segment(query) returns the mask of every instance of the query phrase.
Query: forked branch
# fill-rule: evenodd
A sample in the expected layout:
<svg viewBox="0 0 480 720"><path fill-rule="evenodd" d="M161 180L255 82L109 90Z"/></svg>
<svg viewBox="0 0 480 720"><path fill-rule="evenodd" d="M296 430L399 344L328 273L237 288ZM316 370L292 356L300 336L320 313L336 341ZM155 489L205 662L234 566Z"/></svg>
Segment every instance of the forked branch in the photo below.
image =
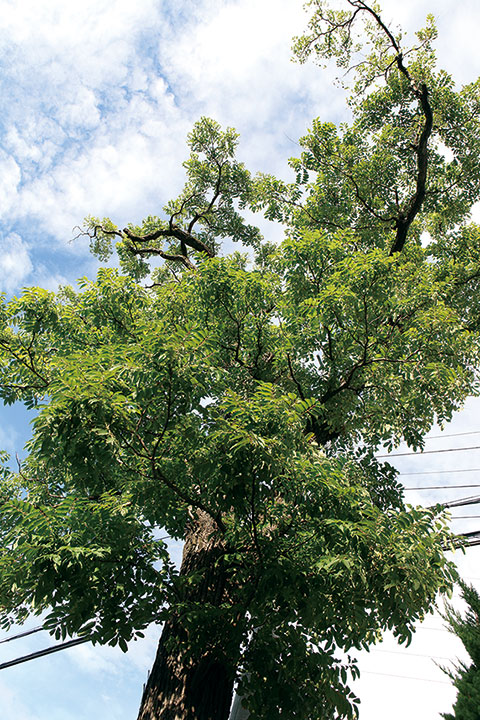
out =
<svg viewBox="0 0 480 720"><path fill-rule="evenodd" d="M408 201L404 210L400 210L395 222L396 234L394 243L390 251L390 255L403 250L410 227L421 208L426 194L428 163L428 143L433 127L433 114L429 99L429 93L427 85L423 82L419 87L405 65L403 51L393 35L376 11L369 6L362 0L348 0L350 5L358 10L363 10L373 17L380 29L384 32L396 54L395 62L399 71L406 79L412 92L418 101L423 117L423 125L418 142L414 148L416 156L417 171L415 192ZM352 22L356 13L350 18Z"/></svg>
<svg viewBox="0 0 480 720"><path fill-rule="evenodd" d="M429 96L429 90L425 82L420 83L413 77L404 61L405 55L422 47L428 42L426 38L420 46L404 53L398 40L384 22L376 10L363 0L346 0L352 9L352 13L338 13L330 11L319 10L317 17L321 24L320 30L316 24L314 33L298 52L301 59L305 59L319 44L324 48L323 52L330 57L337 37L343 38L341 48L336 52L341 58L340 64L347 64L352 48L352 27L361 13L372 18L387 41L385 47L378 50L381 58L385 57L385 66L378 68L378 59L374 64L379 73L366 81L366 86L382 75L386 78L395 66L406 81L409 90L417 102L422 119L422 126L417 141L411 146L415 154L416 170L413 192L398 209L396 216L387 218L380 217L355 188L357 199L370 214L389 224L393 222L396 234L389 254L401 252L405 244L410 227L421 209L427 192L427 179L429 163L428 145L433 129L433 114ZM372 61L367 57L354 67L366 65ZM393 51L394 58L387 57L388 48Z"/></svg>

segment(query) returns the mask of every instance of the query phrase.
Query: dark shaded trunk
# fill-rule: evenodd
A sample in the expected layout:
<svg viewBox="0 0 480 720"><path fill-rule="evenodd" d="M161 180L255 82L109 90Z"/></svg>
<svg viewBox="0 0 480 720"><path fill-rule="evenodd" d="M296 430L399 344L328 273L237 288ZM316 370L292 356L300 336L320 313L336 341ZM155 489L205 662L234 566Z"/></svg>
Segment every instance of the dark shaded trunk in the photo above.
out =
<svg viewBox="0 0 480 720"><path fill-rule="evenodd" d="M193 646L189 639L189 632L178 615L173 615L165 624L160 640L156 657L143 694L138 720L227 720L231 704L235 671L234 662L227 657L224 650L225 645L220 637L215 637L215 632L206 635L208 641L204 643L202 649L192 653L185 653ZM180 574L186 576L199 570L200 579L192 584L192 588L185 591L185 602L199 603L217 607L226 597L227 585L223 560L224 549L214 532L216 528L212 519L203 512L199 512L197 521L193 524L185 544Z"/></svg>

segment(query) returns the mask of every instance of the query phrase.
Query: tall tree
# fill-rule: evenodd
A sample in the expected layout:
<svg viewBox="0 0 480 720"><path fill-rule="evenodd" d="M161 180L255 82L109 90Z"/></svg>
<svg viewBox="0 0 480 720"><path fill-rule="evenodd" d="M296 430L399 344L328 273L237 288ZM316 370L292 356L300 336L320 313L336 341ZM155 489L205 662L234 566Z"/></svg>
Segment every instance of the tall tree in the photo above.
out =
<svg viewBox="0 0 480 720"><path fill-rule="evenodd" d="M76 634L123 647L152 622L164 623L158 651L142 700L140 720L225 720L236 680L253 720L280 716L307 719L356 716L358 700L347 685L358 673L351 651L368 645L386 628L408 642L415 621L433 608L436 592L450 588L455 571L442 552L452 542L443 517L434 510L405 506L393 467L374 459L380 442L390 447L403 439L415 449L434 421L445 422L476 387L479 347L480 227L469 222L470 207L479 197L480 98L478 82L456 92L450 76L434 67L432 18L412 49L402 50L399 35L384 25L376 5L350 0L340 12L314 0L308 32L296 42L297 58L335 59L342 68L355 67L350 126L315 121L293 166L294 182L252 175L235 158L237 135L204 118L192 129L184 192L165 207L165 217L150 216L140 225L119 229L112 221L89 218L85 230L98 257L108 259L115 239L121 269L101 268L96 279L54 294L35 287L1 306L0 381L2 399L38 407L28 456L18 472L4 471L1 488L0 602L2 627L46 610L45 626L58 637ZM286 227L285 240L277 246L267 242L241 216L244 209L260 210ZM186 541L182 566L175 570L161 534ZM223 238L242 242L247 253L219 254Z"/></svg>
<svg viewBox="0 0 480 720"><path fill-rule="evenodd" d="M447 622L450 630L461 640L471 660L469 665L461 661L454 670L443 668L446 673L452 680L458 692L455 704L452 713L441 714L445 720L478 720L480 716L480 596L473 586L460 580L461 595L467 606L464 615L447 603L444 618Z"/></svg>

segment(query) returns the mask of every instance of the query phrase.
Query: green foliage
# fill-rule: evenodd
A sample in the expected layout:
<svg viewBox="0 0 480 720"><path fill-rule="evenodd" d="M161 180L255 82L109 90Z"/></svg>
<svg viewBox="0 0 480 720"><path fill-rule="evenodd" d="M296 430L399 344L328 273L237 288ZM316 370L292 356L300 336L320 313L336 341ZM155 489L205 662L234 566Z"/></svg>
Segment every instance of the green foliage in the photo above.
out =
<svg viewBox="0 0 480 720"><path fill-rule="evenodd" d="M69 289L49 299L47 320L36 327L34 360L44 369L47 385L31 390L32 364L18 352L9 356L10 369L24 380L23 396L40 404L26 465L6 482L2 518L1 592L4 625L49 608L48 625L63 635L89 632L100 642L124 642L161 615L161 608L176 603L181 582L170 566L163 544L155 541L154 528L184 538L192 508L200 508L221 519L226 565L235 576L235 590L226 607L198 609L188 603L185 607L199 644L204 636L196 623L207 629L249 608L240 625L245 641L252 628L263 627L247 645L241 664L249 678L267 677L266 685L244 685L253 708L267 707L264 690L277 687L276 702L289 709L298 693L282 698L288 687L298 687L308 703L326 690L323 708L348 709L340 661L333 661L339 648L363 647L383 628L392 628L402 641L410 638L415 620L431 608L437 589L449 587L453 572L441 553L449 538L443 521L431 511L403 507L400 490L390 472L352 448L356 440L367 447L405 422L415 428L417 441L438 408L447 408L468 389L467 377L448 371L448 362L431 354L446 332L449 345L455 336L452 318L419 282L418 267L407 255L392 259L377 251L352 263L341 248L340 238L328 240L320 235L282 243L268 268L250 269L241 256L208 259L197 269L147 291L113 269L101 269L95 282L84 281L79 293ZM363 382L387 389L395 380L399 393L388 403L378 389L362 403L347 385L329 398L334 383L357 368ZM17 344L32 343L31 298L28 294L4 307L5 317L14 319ZM409 292L404 334L376 325L381 299L396 290L387 311L401 316L397 305L405 302L402 273ZM358 358L357 339L332 323L343 316L342 326L377 334L374 353ZM341 433L336 445L322 450L309 428L312 417ZM306 255L312 272L325 261L330 269L313 283L302 268ZM318 329L328 321L338 361L321 351L329 337ZM415 354L414 371L397 376L407 354ZM365 319L362 293L369 288L370 315ZM290 650L274 660L277 645L288 641ZM421 333L420 321L430 328L435 319L437 333ZM430 403L424 400L425 387L432 387ZM431 263L423 265L429 283ZM271 666L262 661L268 648Z"/></svg>
<svg viewBox="0 0 480 720"><path fill-rule="evenodd" d="M474 587L460 580L460 585L463 599L467 604L467 609L463 615L448 604L444 618L448 623L450 631L459 637L470 657L471 661L470 666L461 661L456 667L454 672L448 669L443 668L446 673L452 680L458 692L455 704L452 713L441 714L445 720L478 720L480 704L480 596Z"/></svg>
<svg viewBox="0 0 480 720"><path fill-rule="evenodd" d="M19 472L3 471L0 489L0 618L3 628L31 613L48 612L47 626L58 636L89 633L98 642L124 645L150 622L176 616L191 640L186 652L198 655L216 636L236 666L253 720L282 715L308 720L357 716L357 700L347 684L359 671L349 653L373 643L386 628L408 644L415 621L433 609L437 591L449 592L456 573L443 554L453 543L442 512L406 506L393 468L373 457L380 443L390 448L402 440L419 449L432 423L447 421L468 395L478 391L479 331L479 227L469 222L469 210L479 194L479 87L477 82L457 93L449 76L434 69L432 24L419 34L419 49L401 54L400 35L392 35L362 0L350 0L343 16L315 1L311 32L297 44L301 59L312 52L348 64L356 51L353 29L365 11L370 57L359 67L352 102L353 124L339 127L315 119L299 159L292 160L294 182L250 174L235 158L237 133L203 117L192 130L185 188L165 209L165 218L151 216L120 231L110 220L86 219L93 252L105 262L116 246L120 269L102 268L96 278L54 294L35 287L0 306L0 395L6 403L21 401L38 409L26 460ZM199 569L179 574L172 566L160 534L185 540L200 512L212 520L229 589L216 604L194 600L203 580ZM277 246L267 243L241 216L244 209L259 210L285 226L285 239ZM256 255L219 255L224 238L241 242Z"/></svg>
<svg viewBox="0 0 480 720"><path fill-rule="evenodd" d="M139 225L130 224L121 231L108 217L102 220L89 216L85 220L82 232L90 237L90 250L104 263L113 253L113 238L118 237L116 249L120 266L124 272L139 281L145 278L151 270L148 260L156 256L172 261L172 269L180 270L189 253L184 242L195 251L206 251L213 256L219 248L221 239L227 238L258 250L262 239L258 228L246 223L240 213L250 202L253 184L249 171L234 157L239 135L230 127L224 132L218 123L211 119L203 117L195 125L188 137L188 144L191 150L190 157L183 163L187 178L184 188L178 198L167 203L163 209L169 220L150 215Z"/></svg>
<svg viewBox="0 0 480 720"><path fill-rule="evenodd" d="M187 228L193 218L197 217L202 228L197 233L197 237L201 238L207 246L217 247L219 239L229 237L246 245L257 246L261 238L257 228L247 225L236 208L236 202L241 210L247 205L251 189L251 179L249 171L235 159L235 153L238 143L238 135L231 127L222 132L220 125L211 119L203 117L197 122L188 137L188 143L192 151L190 157L184 164L187 176L187 182L180 196L165 207L165 211L175 216L175 222L183 222Z"/></svg>
<svg viewBox="0 0 480 720"><path fill-rule="evenodd" d="M101 262L107 262L111 256L113 251L112 244L112 239L118 231L118 227L107 218L100 219L93 216L86 216L84 223L84 228L95 232L90 241L90 250Z"/></svg>
<svg viewBox="0 0 480 720"><path fill-rule="evenodd" d="M479 141L480 98L478 80L457 92L452 78L443 70L436 70L432 41L437 37L432 16L427 17L427 28L418 33L418 43L405 51L401 46L402 35L379 26L378 5L372 4L371 8L361 0L345 0L346 10L330 9L324 0L311 0L306 6L313 8L308 32L296 40L293 52L301 63L311 56L320 64L333 58L341 68L355 67L346 77L352 78L353 92L349 100L354 122L338 127L316 118L308 135L299 141L304 150L300 158L289 161L296 177L294 183L285 183L266 175L257 179L254 206L265 210L268 217L290 223L295 227L354 230L356 246L391 248L392 232L409 213L418 185L423 131L428 130L428 160L425 171L428 188L411 229L410 244L427 230L437 243L467 218L480 190Z"/></svg>

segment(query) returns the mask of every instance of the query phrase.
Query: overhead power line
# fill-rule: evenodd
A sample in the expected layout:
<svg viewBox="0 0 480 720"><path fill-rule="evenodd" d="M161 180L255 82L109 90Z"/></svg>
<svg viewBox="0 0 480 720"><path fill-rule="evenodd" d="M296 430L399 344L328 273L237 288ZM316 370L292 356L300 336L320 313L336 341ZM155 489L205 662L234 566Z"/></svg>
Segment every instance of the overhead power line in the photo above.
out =
<svg viewBox="0 0 480 720"><path fill-rule="evenodd" d="M445 490L459 488L476 488L480 487L480 484L460 484L456 485L445 485L413 487L406 487L402 488L406 491L409 490L425 490L440 489Z"/></svg>
<svg viewBox="0 0 480 720"><path fill-rule="evenodd" d="M67 649L86 642L91 641L91 636L78 638L41 650L29 654L6 662L0 664L0 670L2 670L12 666L30 661L35 659L41 657Z"/></svg>
<svg viewBox="0 0 480 720"><path fill-rule="evenodd" d="M459 498L455 500L446 503L442 503L444 507L448 507L449 508L465 506L472 505L480 503L480 496L472 496L464 498Z"/></svg>
<svg viewBox="0 0 480 720"><path fill-rule="evenodd" d="M480 538L476 538L478 539L472 539L464 540L461 546L465 549L466 549L480 545ZM461 538L463 534L458 534L454 536L460 538ZM445 550L449 550L452 548L442 548Z"/></svg>
<svg viewBox="0 0 480 720"><path fill-rule="evenodd" d="M361 670L361 674L371 674L398 678L405 679L420 681L425 682L445 684L450 685L451 683L447 681L438 680L425 678L387 673L373 671Z"/></svg>
<svg viewBox="0 0 480 720"><path fill-rule="evenodd" d="M437 470L414 472L403 472L398 473L398 476L430 475L445 474L463 473L474 472L480 472L480 468L474 468L470 469L463 469L441 470Z"/></svg>
<svg viewBox="0 0 480 720"><path fill-rule="evenodd" d="M445 508L450 508L466 506L470 505L479 504L480 502L480 496L468 496L470 497L456 499L451 501L440 503L436 503L433 505L427 507L433 508L439 505L443 506Z"/></svg>
<svg viewBox="0 0 480 720"><path fill-rule="evenodd" d="M477 531L470 531L462 533L457 534L457 537L467 538L471 538L473 542L473 540L479 540L480 542L480 530L475 530Z"/></svg>
<svg viewBox="0 0 480 720"><path fill-rule="evenodd" d="M429 454L432 454L454 452L466 451L471 450L480 449L480 446L469 446L471 447L459 448L439 449L435 450L419 451L407 451L409 452L391 454L389 453L375 456L378 458L390 458L415 455L418 456Z"/></svg>
<svg viewBox="0 0 480 720"><path fill-rule="evenodd" d="M480 434L480 430L478 431L471 431L456 433L448 434L444 434L433 436L425 436L424 440L435 439L440 439L454 437L464 436L469 435Z"/></svg>
<svg viewBox="0 0 480 720"><path fill-rule="evenodd" d="M370 655L373 656L377 653L394 654L405 656L409 656L425 658L432 660L442 660L451 661L452 657L433 655L423 653L419 653L411 652L407 650L388 650L374 646L375 647L370 648L369 651Z"/></svg>
<svg viewBox="0 0 480 720"><path fill-rule="evenodd" d="M33 634L46 629L42 626L40 626L33 629L8 637L4 639L0 640L0 644L4 643Z"/></svg>

